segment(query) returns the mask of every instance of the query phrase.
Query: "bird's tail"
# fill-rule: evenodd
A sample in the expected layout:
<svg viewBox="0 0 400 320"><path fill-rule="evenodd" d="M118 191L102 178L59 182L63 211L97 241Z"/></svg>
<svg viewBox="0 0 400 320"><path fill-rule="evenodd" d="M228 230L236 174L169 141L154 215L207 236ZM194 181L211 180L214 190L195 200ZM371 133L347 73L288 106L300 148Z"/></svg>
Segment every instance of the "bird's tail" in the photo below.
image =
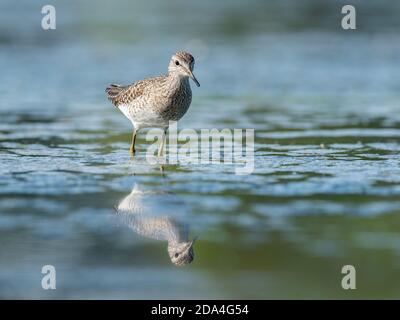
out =
<svg viewBox="0 0 400 320"><path fill-rule="evenodd" d="M105 90L106 94L107 92L107 97L116 107L116 102L119 95L126 87L127 86L123 86L116 84L110 84Z"/></svg>

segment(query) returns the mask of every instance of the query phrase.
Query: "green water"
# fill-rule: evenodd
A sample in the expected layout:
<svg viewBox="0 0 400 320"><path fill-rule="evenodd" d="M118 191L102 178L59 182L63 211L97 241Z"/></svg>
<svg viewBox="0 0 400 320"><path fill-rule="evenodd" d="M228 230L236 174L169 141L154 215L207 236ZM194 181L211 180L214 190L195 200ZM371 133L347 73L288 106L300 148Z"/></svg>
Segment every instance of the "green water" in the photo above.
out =
<svg viewBox="0 0 400 320"><path fill-rule="evenodd" d="M335 0L323 5L316 1L258 1L222 3L211 2L97 2L93 10L94 1L53 1L57 11L57 30L44 32L40 27L40 2L32 1L25 5L6 0L0 6L0 160L0 298L250 298L398 298L400 294L400 45L398 39L398 4L359 4L359 30L346 32L340 28L340 6ZM125 83L165 72L171 53L181 49L189 50L196 58L195 73L201 84L200 88L193 86L193 101L190 110L179 123L179 128L230 128L255 129L255 170L250 176L235 175L234 166L225 164L167 165L162 169L145 161L146 143L143 135L138 138L138 156L132 161L128 155L131 125L105 98L104 89L109 83ZM187 231L190 239L196 236L193 262L182 268L175 267L168 257L166 241L152 239L134 232L118 214L118 207L134 188L146 195L141 204L145 218L167 217L172 224ZM49 263L57 269L57 290L43 290L41 268ZM357 290L343 290L341 268L349 264L356 267Z"/></svg>

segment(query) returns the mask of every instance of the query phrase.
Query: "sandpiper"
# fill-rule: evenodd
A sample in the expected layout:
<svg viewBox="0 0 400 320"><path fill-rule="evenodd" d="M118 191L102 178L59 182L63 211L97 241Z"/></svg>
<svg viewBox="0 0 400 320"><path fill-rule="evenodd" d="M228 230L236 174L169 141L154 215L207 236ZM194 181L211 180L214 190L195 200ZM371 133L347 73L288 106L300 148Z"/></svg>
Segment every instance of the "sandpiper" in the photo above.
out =
<svg viewBox="0 0 400 320"><path fill-rule="evenodd" d="M168 215L160 215L159 208L157 208L158 203L161 199L157 197L165 197L169 195L160 192L144 191L139 189L136 184L130 194L123 199L116 207L116 212L122 219L133 231L142 236L158 240L163 240L168 242L167 248L168 254L172 263L177 266L183 266L192 262L194 258L194 252L193 245L197 238L195 237L189 241L189 226L185 223L180 222L175 218ZM168 199L161 198L167 201L166 203L168 206ZM169 199L176 202L176 199Z"/></svg>
<svg viewBox="0 0 400 320"><path fill-rule="evenodd" d="M168 74L138 81L130 85L124 86L113 84L106 88L106 92L109 100L132 122L133 128L132 142L130 148L130 153L133 157L135 153L135 141L138 130L151 127L159 128L163 128L163 137L159 146L158 152L158 156L162 156L166 132L170 121L179 121L187 111L191 103L192 98L192 94L189 82L189 76L199 88L200 85L193 73L194 64L195 62L193 56L187 52L179 51L172 56L168 68Z"/></svg>

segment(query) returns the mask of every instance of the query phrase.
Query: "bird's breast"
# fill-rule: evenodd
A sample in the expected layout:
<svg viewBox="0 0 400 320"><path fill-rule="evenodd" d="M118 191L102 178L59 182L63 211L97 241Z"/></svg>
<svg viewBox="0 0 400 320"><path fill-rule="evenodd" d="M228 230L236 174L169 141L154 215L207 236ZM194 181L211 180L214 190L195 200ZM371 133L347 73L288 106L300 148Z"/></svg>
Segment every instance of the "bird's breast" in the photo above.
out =
<svg viewBox="0 0 400 320"><path fill-rule="evenodd" d="M185 114L190 106L192 98L192 93L189 85L181 85L179 87L166 97L167 102L164 109L162 111L162 116L168 120L177 121Z"/></svg>

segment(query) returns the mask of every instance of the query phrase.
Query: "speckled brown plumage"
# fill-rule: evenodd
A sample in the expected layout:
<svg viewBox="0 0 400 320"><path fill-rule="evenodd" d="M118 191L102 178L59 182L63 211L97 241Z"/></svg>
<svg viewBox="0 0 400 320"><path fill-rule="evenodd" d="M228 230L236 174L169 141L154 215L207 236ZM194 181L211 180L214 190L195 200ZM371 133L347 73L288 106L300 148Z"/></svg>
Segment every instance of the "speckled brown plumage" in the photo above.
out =
<svg viewBox="0 0 400 320"><path fill-rule="evenodd" d="M194 60L193 56L186 52L180 51L172 56L168 68L168 74L138 81L130 85L124 86L113 84L106 88L107 97L132 123L134 127L134 135L139 128L152 127L159 127L165 130L168 126L170 121L177 121L181 119L187 111L192 101L192 93L189 81L189 77L199 86L200 86L193 74Z"/></svg>
<svg viewBox="0 0 400 320"><path fill-rule="evenodd" d="M175 55L185 61L189 64L193 62L194 62L194 57L190 54L186 52L180 51L175 54Z"/></svg>
<svg viewBox="0 0 400 320"><path fill-rule="evenodd" d="M137 98L141 96L147 87L149 88L153 87L155 83L159 81L163 81L163 76L152 78L138 81L130 85L124 86L113 84L106 88L107 96L110 101L117 107L122 104L128 104L132 102Z"/></svg>

